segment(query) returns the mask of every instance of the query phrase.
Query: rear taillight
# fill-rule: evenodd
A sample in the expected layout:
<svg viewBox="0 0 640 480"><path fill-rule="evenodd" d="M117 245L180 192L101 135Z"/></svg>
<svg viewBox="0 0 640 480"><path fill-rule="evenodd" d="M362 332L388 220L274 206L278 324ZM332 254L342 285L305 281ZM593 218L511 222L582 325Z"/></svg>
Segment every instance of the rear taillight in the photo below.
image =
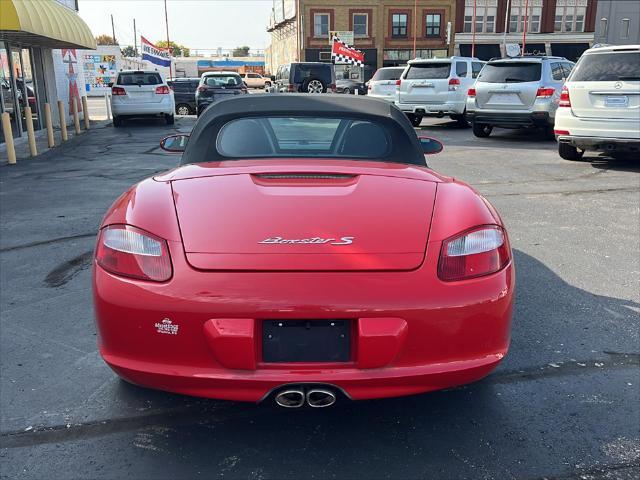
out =
<svg viewBox="0 0 640 480"><path fill-rule="evenodd" d="M170 92L169 86L163 85L161 86L156 87L155 93L158 94L169 94Z"/></svg>
<svg viewBox="0 0 640 480"><path fill-rule="evenodd" d="M327 90L332 92L335 93L336 91L336 85L334 84L330 84L327 86Z"/></svg>
<svg viewBox="0 0 640 480"><path fill-rule="evenodd" d="M372 85L370 84L367 85L367 90L370 91L372 90Z"/></svg>
<svg viewBox="0 0 640 480"><path fill-rule="evenodd" d="M125 95L127 94L125 89L121 87L114 86L113 88L112 86L112 95L114 96Z"/></svg>
<svg viewBox="0 0 640 480"><path fill-rule="evenodd" d="M169 280L172 275L172 266L168 246L165 240L132 226L126 225L113 225L103 228L100 232L96 252L96 261L98 265L108 272L118 275L144 280L161 282Z"/></svg>
<svg viewBox="0 0 640 480"><path fill-rule="evenodd" d="M570 96L568 88L565 85L562 89L560 97L558 106L561 107L571 107L571 103Z"/></svg>
<svg viewBox="0 0 640 480"><path fill-rule="evenodd" d="M567 130L558 130L554 129L554 134L557 135L570 135L570 132Z"/></svg>
<svg viewBox="0 0 640 480"><path fill-rule="evenodd" d="M543 88L538 88L536 95L537 98L549 98L553 96L556 89L552 88L548 88L542 87Z"/></svg>
<svg viewBox="0 0 640 480"><path fill-rule="evenodd" d="M456 91L460 85L460 80L457 78L451 78L448 83L448 90L451 91Z"/></svg>
<svg viewBox="0 0 640 480"><path fill-rule="evenodd" d="M397 87L400 87L401 85L401 79L396 80L396 83L395 83Z"/></svg>
<svg viewBox="0 0 640 480"><path fill-rule="evenodd" d="M476 89L474 88L469 88L468 91L468 97L476 97Z"/></svg>
<svg viewBox="0 0 640 480"><path fill-rule="evenodd" d="M201 85L197 89L198 92L203 92L207 90L207 88L206 87Z"/></svg>
<svg viewBox="0 0 640 480"><path fill-rule="evenodd" d="M482 276L494 273L505 267L510 259L510 250L504 230L498 226L482 226L474 230L465 232L457 236L444 241L442 247L438 267L438 277L444 281L455 281Z"/></svg>
<svg viewBox="0 0 640 480"><path fill-rule="evenodd" d="M295 86L292 84L288 84L287 87L287 91L290 92L295 92Z"/></svg>

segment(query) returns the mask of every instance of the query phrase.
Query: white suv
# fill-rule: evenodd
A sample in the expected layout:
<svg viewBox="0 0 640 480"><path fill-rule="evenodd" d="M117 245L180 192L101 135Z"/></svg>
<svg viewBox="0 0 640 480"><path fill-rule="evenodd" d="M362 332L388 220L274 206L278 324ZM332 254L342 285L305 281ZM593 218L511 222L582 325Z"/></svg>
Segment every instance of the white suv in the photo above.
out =
<svg viewBox="0 0 640 480"><path fill-rule="evenodd" d="M424 116L432 116L443 117L447 115L462 126L468 126L466 118L466 109L467 93L485 63L475 58L453 56L449 58L423 59L417 59L409 61L407 66L397 83L396 106L405 112L414 126L419 126Z"/></svg>
<svg viewBox="0 0 640 480"><path fill-rule="evenodd" d="M173 124L175 107L174 94L159 72L150 70L142 71L127 70L118 72L115 82L109 85L112 87L111 106L114 127L120 127L125 117L161 116L165 118L167 124Z"/></svg>
<svg viewBox="0 0 640 480"><path fill-rule="evenodd" d="M246 73L241 73L240 76L245 83L249 88L263 88L270 87L272 83L270 78L262 76L261 74L250 72Z"/></svg>
<svg viewBox="0 0 640 480"><path fill-rule="evenodd" d="M554 132L559 143L559 155L565 160L580 160L586 150L603 151L614 156L640 154L640 45L617 46L595 47L587 50L580 58L563 88L556 114Z"/></svg>

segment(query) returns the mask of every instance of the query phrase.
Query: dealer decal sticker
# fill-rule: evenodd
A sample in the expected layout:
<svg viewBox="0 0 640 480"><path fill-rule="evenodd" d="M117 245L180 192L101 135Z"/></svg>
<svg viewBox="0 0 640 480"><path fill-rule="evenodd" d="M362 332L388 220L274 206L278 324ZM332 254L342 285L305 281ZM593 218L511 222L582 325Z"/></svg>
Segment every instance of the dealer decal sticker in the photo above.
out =
<svg viewBox="0 0 640 480"><path fill-rule="evenodd" d="M178 333L179 325L175 324L168 318L164 318L161 322L155 323L154 327L155 326L157 333L164 334L177 335Z"/></svg>

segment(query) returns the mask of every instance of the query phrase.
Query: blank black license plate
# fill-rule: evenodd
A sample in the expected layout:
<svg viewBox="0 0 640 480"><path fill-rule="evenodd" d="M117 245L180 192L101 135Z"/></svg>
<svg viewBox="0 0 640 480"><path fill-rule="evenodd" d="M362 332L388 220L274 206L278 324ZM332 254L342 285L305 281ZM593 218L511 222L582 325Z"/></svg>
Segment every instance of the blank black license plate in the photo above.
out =
<svg viewBox="0 0 640 480"><path fill-rule="evenodd" d="M265 320L263 324L263 361L268 362L345 362L350 360L350 320Z"/></svg>

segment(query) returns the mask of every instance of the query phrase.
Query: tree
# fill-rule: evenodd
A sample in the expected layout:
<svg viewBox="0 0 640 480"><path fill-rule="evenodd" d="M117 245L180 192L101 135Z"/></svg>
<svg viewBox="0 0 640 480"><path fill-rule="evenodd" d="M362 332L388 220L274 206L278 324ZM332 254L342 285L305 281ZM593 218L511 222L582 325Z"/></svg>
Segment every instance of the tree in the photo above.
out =
<svg viewBox="0 0 640 480"><path fill-rule="evenodd" d="M114 38L106 34L102 34L95 37L95 38L97 45L118 45L117 41L114 40Z"/></svg>
<svg viewBox="0 0 640 480"><path fill-rule="evenodd" d="M177 57L190 57L190 49L182 45L177 44L172 41L168 44L172 50L172 56ZM161 40L156 42L155 41L155 45L160 48L167 48L167 40Z"/></svg>
<svg viewBox="0 0 640 480"><path fill-rule="evenodd" d="M136 57L137 53L136 49L132 46L127 46L122 49L121 50L123 56L126 57Z"/></svg>
<svg viewBox="0 0 640 480"><path fill-rule="evenodd" d="M241 47L236 47L233 51L232 56L237 57L246 57L249 55L250 47L248 46L243 46Z"/></svg>

